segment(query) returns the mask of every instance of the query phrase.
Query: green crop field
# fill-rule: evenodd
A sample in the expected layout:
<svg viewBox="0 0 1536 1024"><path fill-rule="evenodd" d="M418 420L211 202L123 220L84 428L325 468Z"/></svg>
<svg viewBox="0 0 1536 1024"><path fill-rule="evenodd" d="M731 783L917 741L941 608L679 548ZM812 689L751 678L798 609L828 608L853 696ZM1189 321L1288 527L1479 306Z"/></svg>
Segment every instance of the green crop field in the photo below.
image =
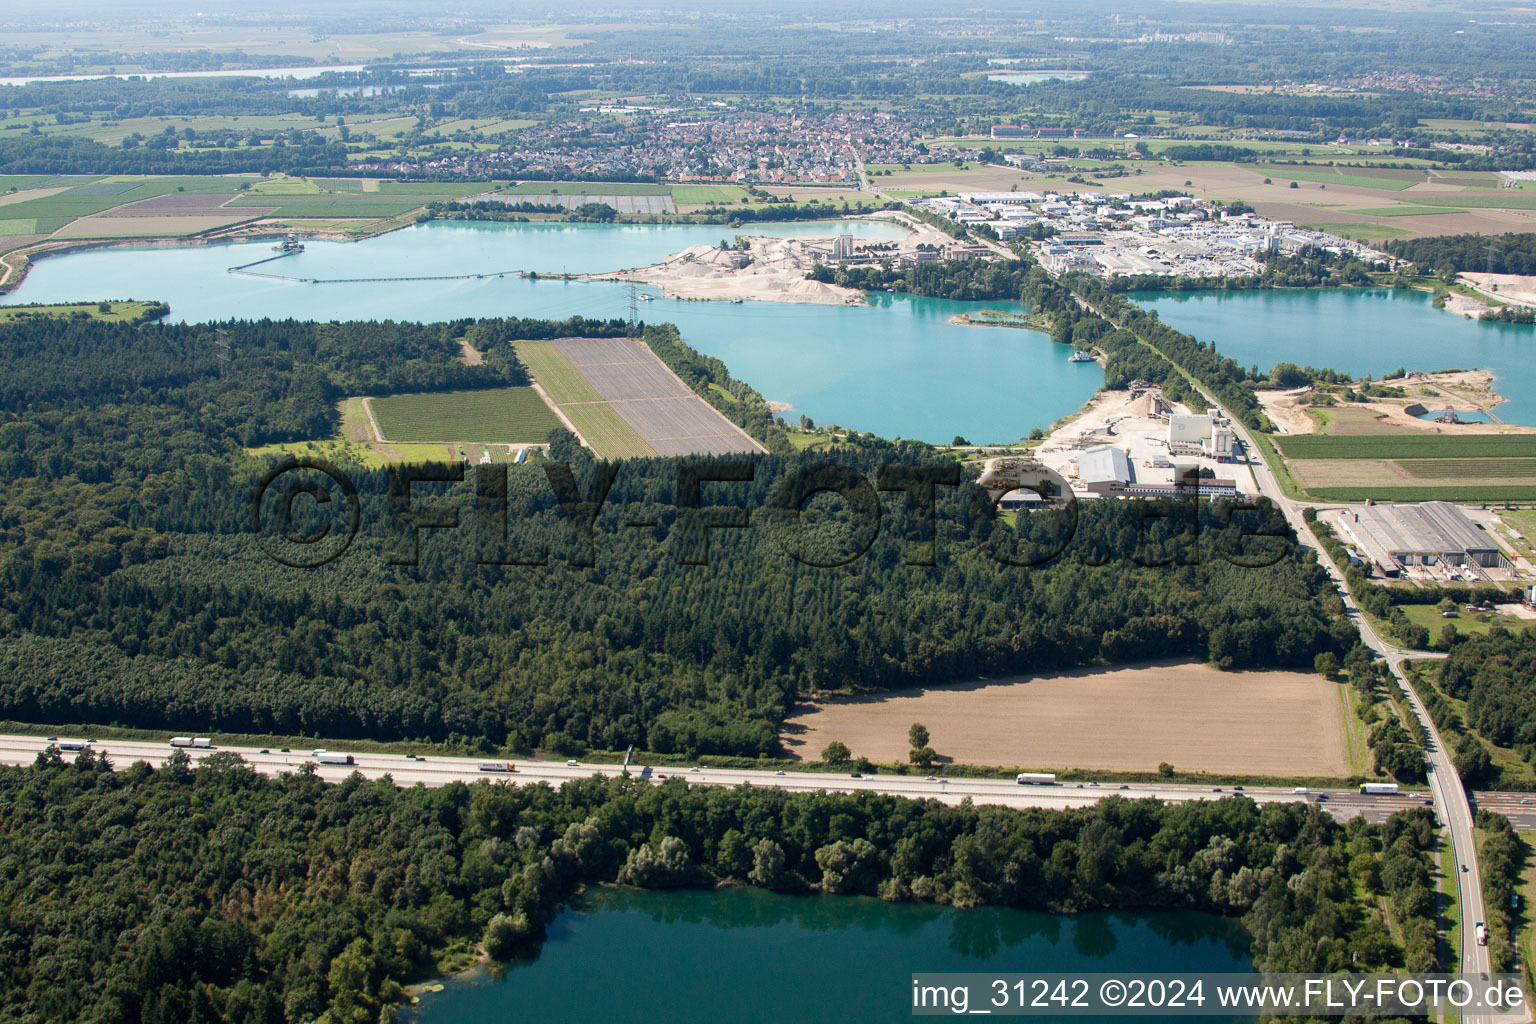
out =
<svg viewBox="0 0 1536 1024"><path fill-rule="evenodd" d="M1448 194L1444 193L1434 194L1405 195L1397 198L1403 202L1433 206L1442 204L1448 201L1455 203L1458 207L1480 209L1536 210L1536 196L1518 194L1508 190L1504 190L1497 194Z"/></svg>
<svg viewBox="0 0 1536 1024"><path fill-rule="evenodd" d="M542 443L551 429L561 426L559 420L531 387L511 387L495 389L399 395L372 399L370 404L384 439L392 442L473 441L496 443Z"/></svg>
<svg viewBox="0 0 1536 1024"><path fill-rule="evenodd" d="M360 194L360 198L348 198L343 194L281 196L244 196L231 202L227 208L262 207L275 207L274 216L289 218L368 218L396 216L421 207L424 203L421 199L413 198L392 199L371 194Z"/></svg>
<svg viewBox="0 0 1536 1024"><path fill-rule="evenodd" d="M656 450L607 403L582 373L549 341L518 341L514 346L517 356L564 415L568 417L582 438L603 458L647 457L656 455Z"/></svg>
<svg viewBox="0 0 1536 1024"><path fill-rule="evenodd" d="M1536 486L1482 486L1466 487L1444 486L1408 487L1371 487L1316 487L1307 489L1307 494L1317 501L1344 502L1362 502L1368 500L1403 503L1416 503L1428 501L1445 501L1467 503L1536 502Z"/></svg>
<svg viewBox="0 0 1536 1024"><path fill-rule="evenodd" d="M725 204L740 204L741 200L748 197L747 190L738 186L706 185L677 185L672 187L671 192L675 202L679 205L720 203Z"/></svg>
<svg viewBox="0 0 1536 1024"><path fill-rule="evenodd" d="M1363 241L1407 235L1410 231L1371 222L1305 221L1302 226L1347 238Z"/></svg>
<svg viewBox="0 0 1536 1024"><path fill-rule="evenodd" d="M562 406L562 411L569 417L579 433L599 456L611 459L656 456L656 450L647 442L607 403Z"/></svg>
<svg viewBox="0 0 1536 1024"><path fill-rule="evenodd" d="M672 193L670 186L645 183L606 182L582 181L572 182L562 181L525 181L501 190L505 195L538 195L554 193L604 195L667 195ZM485 190L495 186L486 185Z"/></svg>
<svg viewBox="0 0 1536 1024"><path fill-rule="evenodd" d="M572 403L603 403L603 398L574 365L550 342L532 341L519 341L514 344L515 353L556 405L563 406Z"/></svg>
<svg viewBox="0 0 1536 1024"><path fill-rule="evenodd" d="M1416 477L1445 479L1498 477L1511 480L1528 478L1536 482L1536 458L1526 457L1506 458L1465 458L1457 459L1425 458L1403 459L1400 464L1409 474Z"/></svg>
<svg viewBox="0 0 1536 1024"><path fill-rule="evenodd" d="M1365 216L1382 216L1387 217L1410 216L1423 216L1441 214L1464 214L1468 210L1456 208L1420 206L1415 205L1401 206L1350 210L1350 213Z"/></svg>
<svg viewBox="0 0 1536 1024"><path fill-rule="evenodd" d="M1388 175L1383 168L1331 168L1314 166L1254 165L1250 169L1277 182L1294 180L1393 191L1405 190L1412 185L1427 180L1424 172L1413 172L1415 176L1406 179ZM1444 202L1444 196L1437 196L1437 201Z"/></svg>
<svg viewBox="0 0 1536 1024"><path fill-rule="evenodd" d="M1273 438L1288 459L1352 459L1356 460L1467 459L1536 459L1536 435L1472 435L1458 437L1427 435L1298 435Z"/></svg>
<svg viewBox="0 0 1536 1024"><path fill-rule="evenodd" d="M416 197L423 201L431 199L451 199L488 192L496 187L496 182L477 182L461 183L439 182L400 182L386 179L379 182L379 194Z"/></svg>

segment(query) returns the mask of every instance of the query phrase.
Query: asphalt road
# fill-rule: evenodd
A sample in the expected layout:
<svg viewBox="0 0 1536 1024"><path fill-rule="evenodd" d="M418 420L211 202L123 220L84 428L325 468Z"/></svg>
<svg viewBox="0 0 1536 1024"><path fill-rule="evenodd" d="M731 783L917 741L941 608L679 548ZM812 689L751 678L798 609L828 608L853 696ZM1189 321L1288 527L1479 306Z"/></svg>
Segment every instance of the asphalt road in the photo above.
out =
<svg viewBox="0 0 1536 1024"><path fill-rule="evenodd" d="M1132 783L1062 783L1050 786L1021 785L1008 780L882 775L853 778L851 773L795 772L709 768L648 767L636 763L628 769L632 776L645 777L658 784L676 776L693 785L760 785L800 792L830 791L845 792L869 791L910 798L931 798L955 805L968 798L975 803L1014 807L1062 808L1087 806L1109 795L1177 802L1223 798L1239 793L1259 803L1313 801L1340 819L1364 813L1370 821L1381 821L1395 812L1424 804L1424 794L1388 796L1364 795L1355 790L1331 789L1298 794L1289 787L1221 787ZM626 770L617 765L518 760L515 773L481 771L480 764L506 761L435 756L420 760L397 754L353 752L354 766L318 764L310 749L264 752L254 747L220 746L210 749L186 749L194 762L217 751L237 753L264 774L277 775L314 762L321 778L337 782L355 771L372 780L388 775L399 785L439 786L455 781L500 780L517 784L560 783L597 774L612 777ZM159 766L175 749L163 742L99 740L91 746L120 769L140 759ZM50 744L44 737L0 736L0 763L28 765ZM86 737L61 735L60 741L80 741Z"/></svg>
<svg viewBox="0 0 1536 1024"><path fill-rule="evenodd" d="M1261 493L1280 508L1301 542L1315 548L1319 562L1334 579L1348 611L1364 642L1386 663L1425 731L1430 772L1427 791L1432 794L1439 819L1447 828L1456 863L1467 870L1457 871L1458 903L1462 917L1460 970L1468 975L1486 975L1490 968L1489 950L1475 941L1473 923L1487 920L1473 833L1473 818L1464 789L1433 722L1407 679L1401 664L1408 657L1421 655L1394 647L1377 636L1356 603L1341 570L1320 546L1302 519L1302 504L1287 498L1248 429L1225 409L1204 386L1191 381L1204 397L1227 416L1249 462ZM1478 1024L1484 1017L1470 1013L1462 1018L1464 1024ZM1088 308L1104 314L1080 298Z"/></svg>

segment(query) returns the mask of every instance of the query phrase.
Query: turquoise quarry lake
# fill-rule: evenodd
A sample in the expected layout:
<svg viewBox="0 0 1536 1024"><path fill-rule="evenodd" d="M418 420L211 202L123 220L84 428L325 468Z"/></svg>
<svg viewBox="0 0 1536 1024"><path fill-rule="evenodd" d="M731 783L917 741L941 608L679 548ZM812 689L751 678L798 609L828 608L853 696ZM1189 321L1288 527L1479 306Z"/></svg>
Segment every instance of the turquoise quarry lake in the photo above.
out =
<svg viewBox="0 0 1536 1024"><path fill-rule="evenodd" d="M1247 367L1257 364L1264 371L1281 361L1380 377L1400 367L1421 370L1482 368L1495 374L1494 388L1507 400L1493 411L1503 422L1536 426L1536 326L1477 322L1435 308L1427 293L1398 289L1303 290L1223 291L1135 295L1141 305L1156 310L1163 321L1204 341L1215 341L1217 350Z"/></svg>
<svg viewBox="0 0 1536 1024"><path fill-rule="evenodd" d="M957 433L975 442L1012 441L1077 410L1104 381L1097 364L1070 364L1070 350L1031 330L955 326L947 321L958 313L988 308L1025 311L1019 302L966 303L880 294L864 307L662 300L657 289L641 288L656 299L639 306L643 320L676 322L690 346L724 360L732 372L772 400L791 403L791 414L887 436L948 443ZM225 269L272 255L270 242L215 246L102 249L40 260L7 303L143 298L169 302L173 319L189 322L245 318L444 320L465 317L624 317L628 311L628 285L510 277L447 281L310 284L228 274ZM542 274L591 273L648 265L688 246L730 238L737 229L707 225L628 225L431 222L356 243L308 242L306 252L254 268L295 277L336 278L474 274L532 270ZM887 222L756 224L740 230L779 236L828 235L842 230L873 241L900 237L906 229Z"/></svg>
<svg viewBox="0 0 1536 1024"><path fill-rule="evenodd" d="M885 903L868 897L778 895L755 889L657 892L603 889L557 919L535 960L511 965L498 975L483 971L449 982L443 992L426 994L406 1019L417 1024L512 1024L526 1021L621 1020L631 1024L761 1024L790 1021L804 1024L909 1020L913 972L1251 972L1250 938L1235 921L1187 912L1093 913L1070 917L999 908L957 910L929 905Z"/></svg>
<svg viewBox="0 0 1536 1024"><path fill-rule="evenodd" d="M595 273L648 265L691 245L717 242L740 231L779 236L827 235L842 230L871 241L897 238L905 229L887 221L759 223L740 229L711 225L633 225L431 222L356 243L309 241L307 251L255 268L294 277L339 278L491 274L470 280L313 284L228 274L227 268L272 256L270 244L102 249L41 260L6 303L142 298L167 301L175 319L189 322L246 318L445 320L464 317L622 317L628 315L628 285L494 276L500 272ZM976 443L1012 441L1077 410L1104 381L1096 363L1070 364L1068 349L1031 330L955 326L950 317L985 308L1024 311L1018 302L967 303L876 293L865 306L677 301L642 286L641 318L677 323L689 345L725 361L733 374L813 420L886 435L946 443L958 434ZM1424 293L1382 290L1316 290L1145 294L1135 297L1172 325L1207 340L1246 366L1268 368L1281 360L1379 376L1394 369L1485 368L1495 373L1497 390L1509 400L1495 411L1506 422L1536 425L1536 327L1478 323L1437 310Z"/></svg>

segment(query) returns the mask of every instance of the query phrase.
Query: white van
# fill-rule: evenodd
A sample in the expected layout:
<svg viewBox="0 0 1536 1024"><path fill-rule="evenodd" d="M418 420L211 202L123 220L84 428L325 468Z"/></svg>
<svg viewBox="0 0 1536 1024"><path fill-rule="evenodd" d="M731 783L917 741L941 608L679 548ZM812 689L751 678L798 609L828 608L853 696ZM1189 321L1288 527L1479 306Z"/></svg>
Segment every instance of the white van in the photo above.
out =
<svg viewBox="0 0 1536 1024"><path fill-rule="evenodd" d="M1295 787L1292 791L1293 795L1307 795L1309 791L1307 787Z"/></svg>

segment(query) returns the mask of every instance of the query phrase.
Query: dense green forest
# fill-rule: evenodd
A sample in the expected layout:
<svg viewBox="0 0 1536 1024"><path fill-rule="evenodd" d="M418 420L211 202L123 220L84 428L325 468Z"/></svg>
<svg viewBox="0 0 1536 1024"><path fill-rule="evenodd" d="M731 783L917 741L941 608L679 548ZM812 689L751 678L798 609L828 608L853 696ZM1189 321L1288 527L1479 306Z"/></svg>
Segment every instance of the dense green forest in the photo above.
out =
<svg viewBox="0 0 1536 1024"><path fill-rule="evenodd" d="M360 494L360 531L350 550L319 570L276 566L252 531L250 499L265 467L243 454L245 446L331 436L342 396L501 385L525 380L505 338L622 333L620 322L503 320L441 324L242 322L224 324L232 356L221 378L214 325L116 325L52 320L0 326L0 471L3 475L0 619L0 715L33 722L84 721L142 727L468 742L488 747L774 754L778 725L796 699L827 690L906 686L1188 654L1225 666L1309 666L1320 651L1345 649L1352 637L1315 562L1292 546L1251 559L1254 530L1289 534L1274 510L1101 501L1005 526L974 486L938 487L932 524L911 510L892 472L955 472L924 445L856 436L816 462L785 454L748 460L749 482L703 484L701 500L747 510L749 529L708 531L680 506L679 461L659 459L608 465L579 460L568 488L538 463L508 472L505 520L487 535L477 493L497 495L494 478L416 487L412 516L457 504L462 530L421 530L420 564L394 564L410 546L385 471L341 466ZM880 486L894 486L873 541L869 506L816 497L801 516L769 506L792 485L829 478L862 502ZM669 348L652 328L662 352L691 380L712 376L750 417L757 401L710 363ZM740 477L740 460L697 460L709 475ZM461 338L488 354L480 367L458 361ZM608 487L595 520L579 499Z"/></svg>
<svg viewBox="0 0 1536 1024"><path fill-rule="evenodd" d="M1530 684L1536 677L1536 634L1529 631L1509 631L1495 625L1486 636L1470 638L1454 646L1441 666L1440 685L1450 696L1466 701L1467 723L1480 734L1498 745L1520 749L1525 754L1536 754L1536 695Z"/></svg>
<svg viewBox="0 0 1536 1024"><path fill-rule="evenodd" d="M1385 242L1383 248L1391 255L1411 262L1423 273L1460 272L1464 271L1529 275L1536 274L1536 233L1527 232L1496 235L1469 234L1436 236Z"/></svg>
<svg viewBox="0 0 1536 1024"><path fill-rule="evenodd" d="M800 794L745 786L731 789L594 778L553 788L484 783L400 790L387 780L322 784L309 767L274 779L258 775L235 755L215 754L193 769L180 751L158 770L140 762L113 773L108 750L65 761L54 751L29 768L0 767L0 1016L25 1024L59 1021L264 1024L301 1020L343 1024L393 1022L402 984L434 976L443 955L483 948L499 959L533 952L562 903L584 885L615 882L649 888L735 884L792 892L809 889L970 906L989 904L1072 912L1101 908L1186 908L1238 917L1251 934L1258 968L1273 971L1430 970L1435 962L1435 903L1429 872L1437 840L1434 815L1422 807L1371 826L1358 816L1343 826L1314 805L1229 799L1172 804L1110 797L1088 808L1055 811L948 805L870 794Z"/></svg>

